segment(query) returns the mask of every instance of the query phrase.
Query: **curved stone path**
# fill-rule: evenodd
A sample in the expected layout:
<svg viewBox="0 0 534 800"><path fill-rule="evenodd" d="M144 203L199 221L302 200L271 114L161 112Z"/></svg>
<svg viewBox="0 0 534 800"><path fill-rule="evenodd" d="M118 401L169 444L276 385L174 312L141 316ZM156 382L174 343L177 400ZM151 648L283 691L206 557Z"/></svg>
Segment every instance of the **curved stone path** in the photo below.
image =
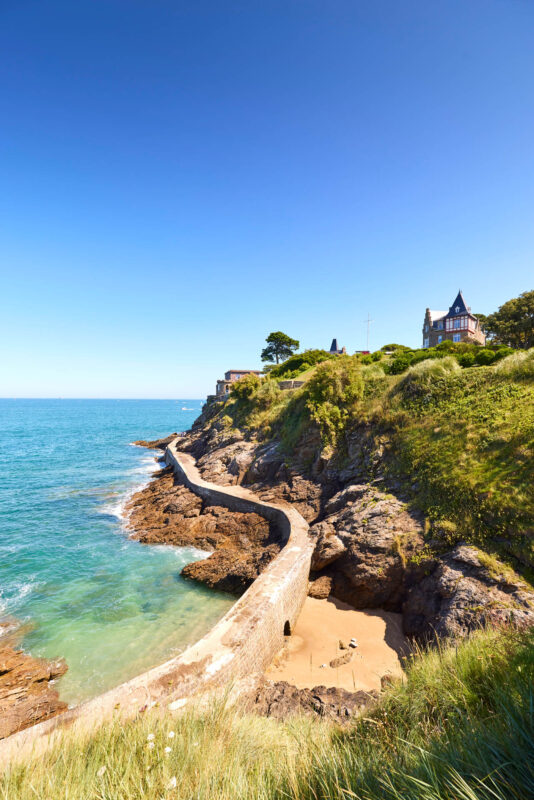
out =
<svg viewBox="0 0 534 800"><path fill-rule="evenodd" d="M265 502L241 486L220 486L202 480L192 456L177 450L181 438L177 437L166 449L165 456L181 483L209 502L227 507L234 511L257 513L278 525L285 544L277 556L207 635L179 655L115 688L55 717L0 741L0 764L45 749L54 738L51 734L71 724L78 729L89 730L118 713L128 719L156 703L171 710L176 710L185 706L190 698L209 694L233 685L236 693L241 685L251 685L255 677L261 675L283 643L284 637L294 626L306 597L312 549L306 521L295 509Z"/></svg>

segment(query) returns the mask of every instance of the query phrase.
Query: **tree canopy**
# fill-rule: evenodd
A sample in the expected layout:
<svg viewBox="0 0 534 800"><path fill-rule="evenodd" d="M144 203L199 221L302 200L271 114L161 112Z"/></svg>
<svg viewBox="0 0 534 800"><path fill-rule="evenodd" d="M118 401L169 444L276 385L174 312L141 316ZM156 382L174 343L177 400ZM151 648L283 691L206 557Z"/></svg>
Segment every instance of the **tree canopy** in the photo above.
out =
<svg viewBox="0 0 534 800"><path fill-rule="evenodd" d="M514 348L527 349L534 346L534 289L523 293L518 297L505 302L496 312L483 319L482 324L487 334L494 342L504 344Z"/></svg>
<svg viewBox="0 0 534 800"><path fill-rule="evenodd" d="M277 364L282 360L288 359L299 346L299 341L291 338L285 333L280 331L270 333L266 339L267 347L262 350L261 357L262 361L273 362Z"/></svg>

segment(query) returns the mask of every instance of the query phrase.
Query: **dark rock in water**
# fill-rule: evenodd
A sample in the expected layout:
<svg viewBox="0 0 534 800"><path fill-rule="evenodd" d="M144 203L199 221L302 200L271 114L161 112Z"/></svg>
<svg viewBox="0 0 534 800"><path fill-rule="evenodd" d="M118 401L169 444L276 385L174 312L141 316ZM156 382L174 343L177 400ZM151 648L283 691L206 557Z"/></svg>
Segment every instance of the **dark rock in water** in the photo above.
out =
<svg viewBox="0 0 534 800"><path fill-rule="evenodd" d="M321 717L337 721L342 724L348 722L377 700L377 693L360 691L350 692L344 689L333 687L317 686L310 689L300 689L285 682L274 682L263 680L259 686L251 702L250 710L260 715L271 717L281 720L300 714Z"/></svg>
<svg viewBox="0 0 534 800"><path fill-rule="evenodd" d="M57 691L51 686L51 682L65 673L68 668L64 660L50 661L34 658L8 645L2 645L0 649L0 739L57 715L67 710L67 704L61 701Z"/></svg>

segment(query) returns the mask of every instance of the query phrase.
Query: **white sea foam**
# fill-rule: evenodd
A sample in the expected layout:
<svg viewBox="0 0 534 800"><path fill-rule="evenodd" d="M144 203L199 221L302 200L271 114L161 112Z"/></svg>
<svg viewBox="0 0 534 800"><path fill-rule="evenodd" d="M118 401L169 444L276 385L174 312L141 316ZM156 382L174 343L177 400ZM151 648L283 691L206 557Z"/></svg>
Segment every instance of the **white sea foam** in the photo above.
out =
<svg viewBox="0 0 534 800"><path fill-rule="evenodd" d="M145 476L145 480L136 483L123 491L115 493L106 503L101 506L99 513L116 517L126 529L128 525L129 514L126 507L134 494L141 490L150 483L152 473L158 469L158 458L153 456L146 456L141 459L140 464L128 471L127 475L141 475Z"/></svg>
<svg viewBox="0 0 534 800"><path fill-rule="evenodd" d="M160 543L162 544L152 544L150 547L150 552L156 553L163 550L167 552L172 551L175 553L178 558L183 559L187 562L206 558L211 555L214 551L201 549L193 546L179 546Z"/></svg>
<svg viewBox="0 0 534 800"><path fill-rule="evenodd" d="M0 589L0 614L16 609L20 602L43 583L34 580L30 580L25 582L18 582L14 583L6 590Z"/></svg>

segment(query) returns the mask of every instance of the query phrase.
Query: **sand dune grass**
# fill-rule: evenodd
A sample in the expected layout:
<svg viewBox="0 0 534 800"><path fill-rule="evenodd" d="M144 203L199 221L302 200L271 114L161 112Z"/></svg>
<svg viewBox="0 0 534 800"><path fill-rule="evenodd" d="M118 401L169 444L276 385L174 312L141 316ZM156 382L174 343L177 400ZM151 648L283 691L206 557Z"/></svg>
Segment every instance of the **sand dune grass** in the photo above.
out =
<svg viewBox="0 0 534 800"><path fill-rule="evenodd" d="M178 718L150 713L131 723L106 725L90 738L65 733L53 749L40 758L12 768L0 780L0 799L5 800L124 800L178 798L185 800L225 800L287 798L302 800L309 798L404 800L516 800L534 796L534 638L532 634L481 630L466 642L419 654L408 669L406 682L394 685L375 710L348 730L308 719L299 719L281 724L251 715L242 715L219 702L203 715L191 711Z"/></svg>

